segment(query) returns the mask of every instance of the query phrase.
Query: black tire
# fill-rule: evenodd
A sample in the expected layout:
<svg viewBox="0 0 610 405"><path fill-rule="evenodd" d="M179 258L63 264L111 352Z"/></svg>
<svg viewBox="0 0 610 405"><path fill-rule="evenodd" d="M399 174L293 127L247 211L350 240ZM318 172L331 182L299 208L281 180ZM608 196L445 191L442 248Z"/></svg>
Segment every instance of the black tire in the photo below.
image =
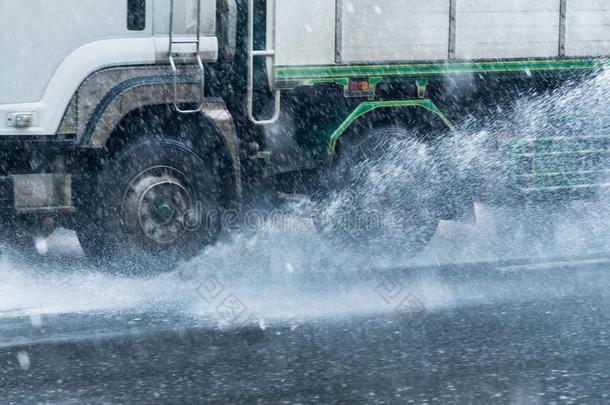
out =
<svg viewBox="0 0 610 405"><path fill-rule="evenodd" d="M414 255L423 249L435 234L441 215L440 201L442 194L440 184L441 171L430 145L416 139L407 131L397 126L368 130L358 141L343 145L337 166L326 183L333 185L334 192L323 202L321 211L315 219L317 228L341 244L351 248L367 247L367 252L383 255L395 256Z"/></svg>
<svg viewBox="0 0 610 405"><path fill-rule="evenodd" d="M85 254L97 263L116 271L135 273L166 271L172 270L178 262L189 258L201 251L205 246L215 242L220 230L221 207L217 200L218 186L213 178L211 164L207 164L189 145L177 139L166 138L151 140L141 140L125 147L99 172L94 197L94 204L88 204L83 210L87 216L77 224L77 233Z"/></svg>

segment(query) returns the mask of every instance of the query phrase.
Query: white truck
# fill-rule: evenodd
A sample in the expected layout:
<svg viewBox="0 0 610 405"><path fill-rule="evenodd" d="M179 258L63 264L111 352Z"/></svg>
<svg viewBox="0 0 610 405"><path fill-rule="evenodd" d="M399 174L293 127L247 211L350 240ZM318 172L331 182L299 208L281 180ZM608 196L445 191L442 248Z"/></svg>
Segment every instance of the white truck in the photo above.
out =
<svg viewBox="0 0 610 405"><path fill-rule="evenodd" d="M610 2L603 0L0 0L0 199L5 237L30 240L31 233L61 225L76 229L85 252L92 257L131 257L132 252L149 260L182 258L215 241L222 226L222 213L256 200L260 192L275 192L318 195L350 187L367 195L367 188L355 187L352 168L398 139L427 143L438 134L446 136L465 119L487 114L507 97L534 87L551 88L567 78L591 77L604 69L610 54ZM527 161L515 175L515 191L520 195L570 194L600 187L595 174L608 168L592 166L579 158L568 165L574 176L566 183L566 171L559 177L538 167L535 143L550 134L539 133L525 139L502 140L501 144L522 145L523 153L505 157ZM425 201L405 195L404 213L405 238L393 236L398 248L413 249L426 243L441 218L459 217L476 197L434 190L435 197ZM572 142L570 153L595 157L605 152L602 137L586 141L586 151ZM360 238L375 244L376 231L355 232ZM427 187L425 175L417 178L422 191ZM554 133L554 142L564 142L561 134ZM378 195L378 204L388 199Z"/></svg>

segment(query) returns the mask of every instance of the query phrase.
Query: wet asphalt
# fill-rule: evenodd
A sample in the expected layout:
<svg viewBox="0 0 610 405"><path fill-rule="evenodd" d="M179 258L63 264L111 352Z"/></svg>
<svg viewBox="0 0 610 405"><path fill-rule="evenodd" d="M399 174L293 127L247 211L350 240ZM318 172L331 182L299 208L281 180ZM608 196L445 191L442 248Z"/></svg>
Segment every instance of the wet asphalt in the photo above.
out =
<svg viewBox="0 0 610 405"><path fill-rule="evenodd" d="M211 319L166 310L138 312L129 311L0 317L0 403L295 403L500 404L601 404L610 402L610 258L600 255L581 258L518 261L388 269L370 269L354 275L369 283L382 298L396 304L378 312L334 314L298 321L281 319L246 322L236 325L220 325ZM426 273L447 284L457 297L448 305L432 306L403 288Z"/></svg>

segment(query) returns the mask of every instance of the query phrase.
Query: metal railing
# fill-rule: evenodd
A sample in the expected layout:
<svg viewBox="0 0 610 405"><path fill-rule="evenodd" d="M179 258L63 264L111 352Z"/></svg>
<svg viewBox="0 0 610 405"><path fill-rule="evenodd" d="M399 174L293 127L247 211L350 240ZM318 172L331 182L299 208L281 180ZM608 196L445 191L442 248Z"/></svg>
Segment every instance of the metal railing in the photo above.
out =
<svg viewBox="0 0 610 405"><path fill-rule="evenodd" d="M255 50L254 47L254 0L248 0L248 56L247 89L247 110L250 121L256 125L269 125L278 121L281 110L281 91L277 89L274 92L274 108L272 117L264 120L259 120L255 117L254 112L254 62L256 57L263 57L275 61L275 50L270 49L262 50Z"/></svg>

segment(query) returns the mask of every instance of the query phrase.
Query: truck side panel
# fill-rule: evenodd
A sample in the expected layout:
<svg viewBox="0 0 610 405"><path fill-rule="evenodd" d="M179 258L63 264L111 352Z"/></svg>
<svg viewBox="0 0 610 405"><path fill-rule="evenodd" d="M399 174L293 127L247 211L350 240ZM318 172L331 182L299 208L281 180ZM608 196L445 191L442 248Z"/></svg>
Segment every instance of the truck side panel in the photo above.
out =
<svg viewBox="0 0 610 405"><path fill-rule="evenodd" d="M610 52L610 3L606 0L569 0L567 4L566 56L595 56L608 55Z"/></svg>
<svg viewBox="0 0 610 405"><path fill-rule="evenodd" d="M560 0L539 0L535 1L527 0L458 0L457 4L456 59L483 59L533 57L554 57L559 56L560 15Z"/></svg>
<svg viewBox="0 0 610 405"><path fill-rule="evenodd" d="M280 0L267 2L268 26L272 28L275 24L277 35L272 30L268 30L267 42L274 44L278 57L276 61L280 64L334 64L335 10L334 2L326 0Z"/></svg>
<svg viewBox="0 0 610 405"><path fill-rule="evenodd" d="M449 0L430 0L426 1L412 0L372 2L367 0L338 1L338 12L340 12L338 53L341 63L401 60L425 60L446 59L449 47Z"/></svg>
<svg viewBox="0 0 610 405"><path fill-rule="evenodd" d="M267 27L267 36L276 51L275 66L291 66L369 64L385 64L456 61L473 61L477 62L522 59L541 59L571 57L593 57L610 55L610 2L603 0L382 0L372 2L365 0L347 0L300 2L293 0L269 0Z"/></svg>

